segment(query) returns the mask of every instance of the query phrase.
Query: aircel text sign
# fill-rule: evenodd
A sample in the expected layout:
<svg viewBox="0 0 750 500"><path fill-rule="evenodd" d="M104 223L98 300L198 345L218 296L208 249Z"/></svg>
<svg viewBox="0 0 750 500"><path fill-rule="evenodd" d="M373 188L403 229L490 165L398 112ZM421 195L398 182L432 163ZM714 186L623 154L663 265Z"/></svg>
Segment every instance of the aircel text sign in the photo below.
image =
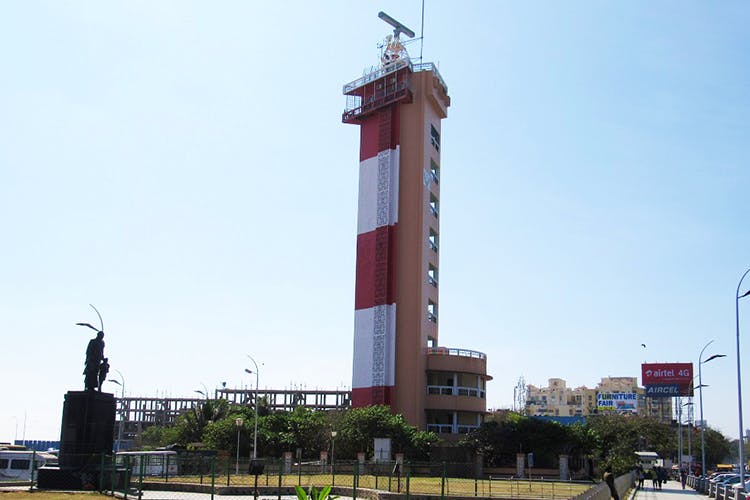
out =
<svg viewBox="0 0 750 500"><path fill-rule="evenodd" d="M642 365L642 382L646 389L646 395L650 397L692 396L693 392L693 368L692 363L647 363Z"/></svg>

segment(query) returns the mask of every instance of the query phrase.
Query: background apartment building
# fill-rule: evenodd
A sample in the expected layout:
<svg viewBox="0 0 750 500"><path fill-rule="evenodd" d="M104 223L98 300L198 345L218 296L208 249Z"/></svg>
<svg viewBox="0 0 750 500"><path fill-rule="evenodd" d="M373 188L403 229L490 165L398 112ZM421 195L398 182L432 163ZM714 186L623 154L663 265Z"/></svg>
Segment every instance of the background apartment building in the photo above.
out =
<svg viewBox="0 0 750 500"><path fill-rule="evenodd" d="M582 417L590 415L608 413L627 413L656 418L664 422L670 422L672 418L672 398L654 398L646 397L644 388L638 386L636 377L605 377L593 388L584 387L568 388L565 380L558 378L549 379L547 387L539 387L529 384L527 388L525 410L526 414L532 416L563 417Z"/></svg>

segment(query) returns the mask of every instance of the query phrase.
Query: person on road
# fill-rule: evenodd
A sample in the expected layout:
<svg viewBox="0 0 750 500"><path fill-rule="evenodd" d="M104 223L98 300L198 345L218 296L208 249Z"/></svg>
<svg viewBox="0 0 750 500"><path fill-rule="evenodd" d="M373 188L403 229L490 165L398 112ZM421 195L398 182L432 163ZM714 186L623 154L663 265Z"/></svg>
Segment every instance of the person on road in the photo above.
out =
<svg viewBox="0 0 750 500"><path fill-rule="evenodd" d="M639 465L637 469L638 487L639 489L643 489L644 483L644 478L645 476L643 467Z"/></svg>
<svg viewBox="0 0 750 500"><path fill-rule="evenodd" d="M687 470L684 468L683 467L680 471L680 479L682 488L684 491L686 484L687 474Z"/></svg>

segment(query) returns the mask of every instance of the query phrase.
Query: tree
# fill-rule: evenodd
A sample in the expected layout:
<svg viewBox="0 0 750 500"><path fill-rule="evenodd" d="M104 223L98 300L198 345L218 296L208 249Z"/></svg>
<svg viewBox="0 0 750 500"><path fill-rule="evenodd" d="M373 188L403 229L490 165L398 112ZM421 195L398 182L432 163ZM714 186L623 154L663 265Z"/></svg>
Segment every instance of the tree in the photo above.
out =
<svg viewBox="0 0 750 500"><path fill-rule="evenodd" d="M459 445L467 447L476 453L482 453L486 465L491 467L506 466L515 463L517 453L533 452L535 456L536 467L553 467L560 454L573 455L584 453L587 444L582 440L586 433L580 427L567 427L555 422L550 422L514 413L510 413L503 418L486 422L461 441Z"/></svg>
<svg viewBox="0 0 750 500"><path fill-rule="evenodd" d="M737 441L730 442L729 439L719 432L707 427L704 431L704 436L706 460L705 470L711 470L717 463L735 463L737 455ZM700 443L700 434L698 434L698 443Z"/></svg>
<svg viewBox="0 0 750 500"><path fill-rule="evenodd" d="M197 404L178 419L177 427L181 429L180 444L186 444L196 442L201 442L205 428L210 423L218 421L226 417L229 412L229 405L227 401L223 399L210 400L206 400Z"/></svg>
<svg viewBox="0 0 750 500"><path fill-rule="evenodd" d="M152 425L144 430L138 437L136 440L136 447L140 449L153 449L167 446L178 442L180 438L180 429L174 426L170 426Z"/></svg>
<svg viewBox="0 0 750 500"><path fill-rule="evenodd" d="M617 475L635 467L637 459L635 455L635 451L653 451L662 457L670 457L676 454L676 434L671 426L653 418L630 415L595 415L587 418L587 425L591 430L594 440L593 447L594 455L600 465L610 466Z"/></svg>
<svg viewBox="0 0 750 500"><path fill-rule="evenodd" d="M411 460L424 460L428 458L431 445L439 442L439 437L433 432L420 431L407 423L401 414L392 414L388 406L380 405L361 408L354 408L332 419L339 433L336 442L336 449L337 457L355 459L358 452L364 452L368 458L374 454L374 438L391 438L392 452L403 453Z"/></svg>

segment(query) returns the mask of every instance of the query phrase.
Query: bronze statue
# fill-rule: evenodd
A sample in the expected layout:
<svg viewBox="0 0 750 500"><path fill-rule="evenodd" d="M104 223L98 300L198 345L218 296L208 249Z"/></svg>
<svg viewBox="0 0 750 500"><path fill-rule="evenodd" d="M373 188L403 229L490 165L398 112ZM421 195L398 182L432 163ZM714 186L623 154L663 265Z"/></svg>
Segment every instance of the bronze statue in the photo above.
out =
<svg viewBox="0 0 750 500"><path fill-rule="evenodd" d="M85 390L101 390L101 385L99 382L99 375L104 356L104 343L103 339L104 335L104 331L98 331L96 338L90 340L87 348L86 355L85 368L83 372L85 376Z"/></svg>
<svg viewBox="0 0 750 500"><path fill-rule="evenodd" d="M103 384L109 371L109 366L108 359L104 357L104 340L103 321L101 316L96 308L90 304L100 318L101 329L98 329L88 323L76 323L80 326L85 326L92 329L97 332L97 336L89 341L86 352L85 367L83 373L85 377L84 385L86 390L97 390L101 392Z"/></svg>

